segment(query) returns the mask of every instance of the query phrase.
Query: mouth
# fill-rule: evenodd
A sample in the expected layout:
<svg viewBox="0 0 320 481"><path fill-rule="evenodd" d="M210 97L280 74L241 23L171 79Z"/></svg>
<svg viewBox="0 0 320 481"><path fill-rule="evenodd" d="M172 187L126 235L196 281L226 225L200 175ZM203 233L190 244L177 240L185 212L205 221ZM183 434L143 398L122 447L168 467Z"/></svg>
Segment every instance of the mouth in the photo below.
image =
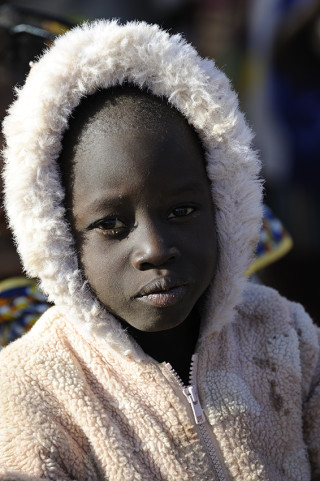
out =
<svg viewBox="0 0 320 481"><path fill-rule="evenodd" d="M188 282L179 280L175 280L168 277L162 277L154 280L144 286L134 297L136 299L141 302L151 305L155 307L168 307L172 306L181 301L186 294L188 289Z"/></svg>

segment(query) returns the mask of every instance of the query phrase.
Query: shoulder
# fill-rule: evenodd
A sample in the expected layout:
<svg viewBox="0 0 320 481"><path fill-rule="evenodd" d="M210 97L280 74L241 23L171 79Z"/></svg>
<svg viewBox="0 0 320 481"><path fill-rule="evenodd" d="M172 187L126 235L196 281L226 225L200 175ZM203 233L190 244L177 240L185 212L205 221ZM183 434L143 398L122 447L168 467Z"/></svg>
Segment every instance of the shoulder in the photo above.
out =
<svg viewBox="0 0 320 481"><path fill-rule="evenodd" d="M33 452L34 459L38 462L41 457L39 453L49 438L60 446L62 438L66 450L69 445L65 437L65 426L70 426L70 413L75 411L78 401L85 398L87 383L73 346L79 344L78 339L70 339L67 323L57 308L52 308L42 316L31 331L12 343L0 352L0 462L6 455L15 465L14 457L20 462L25 457L19 446L29 442L29 452Z"/></svg>
<svg viewBox="0 0 320 481"><path fill-rule="evenodd" d="M53 386L63 386L69 377L75 377L78 369L75 353L68 346L68 337L64 334L66 322L57 308L51 308L38 320L36 324L29 332L7 346L0 352L0 412L7 410L7 412L20 411L24 405L27 411L34 411L36 404L40 411L44 392L51 392Z"/></svg>
<svg viewBox="0 0 320 481"><path fill-rule="evenodd" d="M31 479L85 479L85 472L88 477L88 468L92 474L94 469L89 458L91 450L85 448L87 441L78 426L78 412L85 412L88 394L88 384L73 345L77 346L82 342L77 338L71 338L72 331L58 309L52 308L42 316L31 331L5 348L0 354L0 463L8 470L38 473ZM20 474L13 479L22 479Z"/></svg>
<svg viewBox="0 0 320 481"><path fill-rule="evenodd" d="M236 308L237 315L248 322L253 322L255 326L263 326L264 328L273 332L280 332L278 330L295 329L298 335L308 336L308 334L314 336L318 329L313 323L310 317L306 312L301 304L290 301L284 297L276 290L266 286L253 283L248 283L244 293L242 301Z"/></svg>
<svg viewBox="0 0 320 481"><path fill-rule="evenodd" d="M301 373L301 379L305 393L308 389L315 369L319 361L320 349L320 329L313 322L300 303L290 301L284 297L277 291L269 287L252 283L249 283L245 290L242 303L236 309L236 319L234 327L238 329L243 329L253 337L257 345L268 344L270 350L279 355L282 350L282 358L292 362Z"/></svg>
<svg viewBox="0 0 320 481"><path fill-rule="evenodd" d="M31 330L1 350L0 355L0 376L8 367L12 373L22 370L36 364L43 357L50 356L51 349L45 349L44 346L48 344L55 347L59 344L58 327L65 321L56 307L52 307L43 314Z"/></svg>

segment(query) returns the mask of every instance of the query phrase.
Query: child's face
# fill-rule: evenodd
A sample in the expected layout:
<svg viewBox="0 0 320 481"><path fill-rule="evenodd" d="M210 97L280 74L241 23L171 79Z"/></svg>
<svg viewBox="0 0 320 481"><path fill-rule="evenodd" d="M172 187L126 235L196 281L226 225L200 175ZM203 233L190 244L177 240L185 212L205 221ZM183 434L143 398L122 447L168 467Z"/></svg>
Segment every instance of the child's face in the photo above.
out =
<svg viewBox="0 0 320 481"><path fill-rule="evenodd" d="M80 141L75 154L73 202L73 214L77 245L86 277L99 299L111 312L139 330L153 332L174 328L186 319L214 276L217 258L217 249L214 213L202 152L197 140L182 116L181 120L173 121L165 134L162 128L157 132L128 125L121 130L104 129L99 120L94 121L85 138Z"/></svg>

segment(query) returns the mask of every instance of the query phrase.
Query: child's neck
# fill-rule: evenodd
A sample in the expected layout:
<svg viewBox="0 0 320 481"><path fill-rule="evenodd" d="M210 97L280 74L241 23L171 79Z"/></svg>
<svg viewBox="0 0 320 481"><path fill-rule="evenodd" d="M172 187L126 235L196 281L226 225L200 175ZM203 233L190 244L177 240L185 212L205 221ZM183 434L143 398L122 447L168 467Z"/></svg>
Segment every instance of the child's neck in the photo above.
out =
<svg viewBox="0 0 320 481"><path fill-rule="evenodd" d="M159 362L169 362L185 384L189 385L189 374L191 359L194 352L199 333L200 323L200 316L195 308L193 311L183 323L173 329L157 332L143 332L129 326L128 331L134 338L146 353Z"/></svg>

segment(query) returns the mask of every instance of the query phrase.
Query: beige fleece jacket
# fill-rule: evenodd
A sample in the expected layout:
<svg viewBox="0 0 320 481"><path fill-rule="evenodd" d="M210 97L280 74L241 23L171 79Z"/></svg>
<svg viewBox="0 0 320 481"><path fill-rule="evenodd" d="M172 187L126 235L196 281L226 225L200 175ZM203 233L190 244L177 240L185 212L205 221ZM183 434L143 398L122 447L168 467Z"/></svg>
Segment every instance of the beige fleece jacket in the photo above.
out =
<svg viewBox="0 0 320 481"><path fill-rule="evenodd" d="M310 463L313 475L320 475L320 386L319 332L299 305L291 303L269 288L249 284L243 302L237 309L235 321L227 326L216 336L208 336L198 346L192 382L197 389L206 420L204 424L196 425L191 407L181 385L167 366L150 359L141 363L86 339L57 308L50 309L30 332L3 350L0 359L0 464L4 473L1 480L96 480L121 481L133 480L200 481L222 479L271 481L310 480Z"/></svg>
<svg viewBox="0 0 320 481"><path fill-rule="evenodd" d="M0 481L70 480L79 481L199 481L232 479L238 481L307 481L320 475L320 438L319 349L318 332L302 308L289 302L270 289L248 284L244 275L251 263L260 228L262 188L259 177L260 160L251 146L252 134L238 108L237 98L224 74L209 59L201 59L194 48L177 35L171 36L157 26L136 22L120 25L116 22L101 21L79 27L58 38L41 59L34 63L26 81L3 124L6 146L4 153L5 207L26 272L40 280L42 289L56 306L48 311L28 334L3 350L0 355ZM207 174L211 185L219 250L218 266L208 294L189 388L182 386L169 368L150 359L122 329L119 323L94 296L80 268L63 202L64 194L56 161L61 152L61 140L75 108L85 96L124 82L146 88L172 105L193 125L204 147Z"/></svg>

